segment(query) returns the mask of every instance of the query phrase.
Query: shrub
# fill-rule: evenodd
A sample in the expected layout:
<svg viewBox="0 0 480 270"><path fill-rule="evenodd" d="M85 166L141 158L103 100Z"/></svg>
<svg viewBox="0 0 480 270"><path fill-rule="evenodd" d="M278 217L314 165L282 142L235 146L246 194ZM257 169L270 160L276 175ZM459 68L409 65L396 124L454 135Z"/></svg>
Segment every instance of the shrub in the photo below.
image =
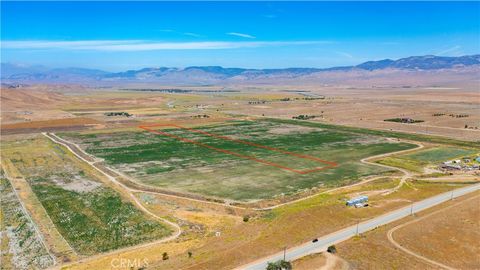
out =
<svg viewBox="0 0 480 270"><path fill-rule="evenodd" d="M283 260L280 260L276 262L269 262L267 266L266 270L291 270L292 268L291 262Z"/></svg>

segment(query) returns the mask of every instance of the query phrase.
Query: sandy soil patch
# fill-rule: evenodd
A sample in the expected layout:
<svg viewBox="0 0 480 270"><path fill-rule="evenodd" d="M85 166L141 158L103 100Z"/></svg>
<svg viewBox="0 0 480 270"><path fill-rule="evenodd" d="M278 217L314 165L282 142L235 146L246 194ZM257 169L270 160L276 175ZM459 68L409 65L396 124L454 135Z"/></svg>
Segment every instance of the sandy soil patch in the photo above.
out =
<svg viewBox="0 0 480 270"><path fill-rule="evenodd" d="M54 177L52 180L53 182L64 189L80 193L93 191L99 187L103 186L102 185L101 183L93 181L83 178L79 176L75 176L74 179L70 180L63 179Z"/></svg>
<svg viewBox="0 0 480 270"><path fill-rule="evenodd" d="M285 125L279 125L278 127L272 128L268 130L268 133L276 134L283 135L281 134L301 133L307 133L315 131L320 131L323 129L317 128L307 127L303 126Z"/></svg>

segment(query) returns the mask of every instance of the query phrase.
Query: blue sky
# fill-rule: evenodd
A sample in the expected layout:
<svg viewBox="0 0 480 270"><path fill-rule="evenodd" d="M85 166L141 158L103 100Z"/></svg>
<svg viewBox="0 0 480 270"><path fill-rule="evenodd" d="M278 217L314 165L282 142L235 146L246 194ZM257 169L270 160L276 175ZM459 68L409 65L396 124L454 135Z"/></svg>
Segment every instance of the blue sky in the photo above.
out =
<svg viewBox="0 0 480 270"><path fill-rule="evenodd" d="M114 71L152 66L167 66L182 67L194 65L219 65L227 67L269 68L296 67L326 67L357 64L363 61L430 54L450 56L480 53L480 2L242 2L6 2L2 1L1 20L2 62L45 65L53 67L80 67L97 68Z"/></svg>

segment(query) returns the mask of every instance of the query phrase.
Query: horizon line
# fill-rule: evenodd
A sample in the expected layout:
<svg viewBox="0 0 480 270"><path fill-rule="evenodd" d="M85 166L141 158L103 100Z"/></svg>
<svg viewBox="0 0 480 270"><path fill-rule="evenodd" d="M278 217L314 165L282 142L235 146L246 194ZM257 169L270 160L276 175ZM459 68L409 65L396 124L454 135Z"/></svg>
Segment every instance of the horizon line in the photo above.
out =
<svg viewBox="0 0 480 270"><path fill-rule="evenodd" d="M123 71L109 71L105 69L76 66L54 67L46 65L40 64L35 64L16 62L9 61L5 62L0 62L1 65L8 64L13 65L19 67L30 68L35 66L50 69L67 69L72 68L95 70L113 73L116 73L134 70L138 70L152 68L163 68L184 70L189 68L200 67L198 68L211 67L217 67L225 69L233 69L256 70L275 70L298 69L308 69L325 70L337 68L344 68L355 67L364 63L371 62L387 60L396 61L402 59L413 57L426 57L430 56L434 57L455 58L471 56L480 56L480 52L473 54L468 54L457 56L447 56L430 54L422 55L414 55L392 59L393 58L385 58L363 61L359 63L351 65L343 65L324 67L292 66L271 68L267 67L261 67L253 68L234 66L210 65L191 65L180 67L182 66L144 66L139 68L133 69L123 69Z"/></svg>

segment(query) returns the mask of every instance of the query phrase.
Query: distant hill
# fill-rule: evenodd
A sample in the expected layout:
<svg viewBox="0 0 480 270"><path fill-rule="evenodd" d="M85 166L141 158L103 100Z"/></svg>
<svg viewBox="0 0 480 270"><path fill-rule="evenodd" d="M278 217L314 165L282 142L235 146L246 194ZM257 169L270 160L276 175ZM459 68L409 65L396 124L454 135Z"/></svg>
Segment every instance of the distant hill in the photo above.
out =
<svg viewBox="0 0 480 270"><path fill-rule="evenodd" d="M240 83L244 82L253 83L276 83L295 79L297 83L302 81L317 82L334 82L334 77L338 81L345 77L353 76L374 77L380 74L394 71L402 73L409 72L427 72L452 69L459 70L472 67L480 67L480 55L472 55L456 57L445 57L429 55L425 56L414 56L395 60L387 59L376 61L370 61L354 66L336 67L320 69L316 68L255 69L233 68L226 68L219 66L193 66L185 68L154 67L113 73L100 70L80 68L62 68L52 69L42 66L30 66L7 63L1 63L1 80L8 83L61 83L110 84L129 82L140 82L174 84L195 84Z"/></svg>
<svg viewBox="0 0 480 270"><path fill-rule="evenodd" d="M389 68L397 69L424 70L446 69L451 68L464 66L479 65L480 63L480 55L476 55L455 57L444 57L429 55L425 56L414 56L406 58L395 60L386 59L378 61L372 61L366 62L356 66L356 68L368 70L373 70Z"/></svg>

